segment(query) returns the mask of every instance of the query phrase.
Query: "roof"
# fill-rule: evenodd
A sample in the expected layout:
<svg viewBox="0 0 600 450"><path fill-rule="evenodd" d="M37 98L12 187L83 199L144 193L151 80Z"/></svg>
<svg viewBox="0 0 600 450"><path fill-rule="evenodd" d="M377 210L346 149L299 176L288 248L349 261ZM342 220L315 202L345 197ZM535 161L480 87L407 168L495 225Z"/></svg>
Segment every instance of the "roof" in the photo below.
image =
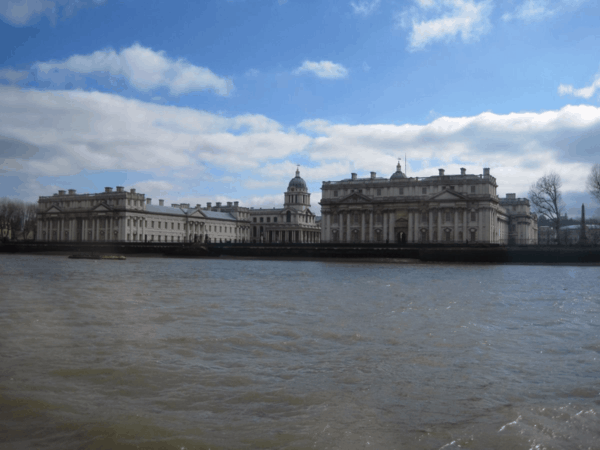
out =
<svg viewBox="0 0 600 450"><path fill-rule="evenodd" d="M206 217L211 219L220 220L231 220L236 221L235 217L229 213L225 212L220 212L207 210L196 208L176 208L168 206L152 205L146 205L145 210L148 212L167 215L182 216L190 215L196 211L198 211Z"/></svg>

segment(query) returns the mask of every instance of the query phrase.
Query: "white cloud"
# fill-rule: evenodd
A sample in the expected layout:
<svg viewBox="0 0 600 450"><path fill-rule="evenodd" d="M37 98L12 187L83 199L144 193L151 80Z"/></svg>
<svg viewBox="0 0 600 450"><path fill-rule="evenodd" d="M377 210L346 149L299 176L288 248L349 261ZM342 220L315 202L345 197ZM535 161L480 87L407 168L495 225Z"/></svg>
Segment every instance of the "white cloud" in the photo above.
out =
<svg viewBox="0 0 600 450"><path fill-rule="evenodd" d="M260 71L254 68L252 68L248 70L245 75L249 77L257 77L260 73Z"/></svg>
<svg viewBox="0 0 600 450"><path fill-rule="evenodd" d="M580 89L576 89L571 85L560 84L558 88L558 92L561 96L566 95L573 95L573 96L587 99L591 98L600 87L600 73L595 76L595 79L591 85Z"/></svg>
<svg viewBox="0 0 600 450"><path fill-rule="evenodd" d="M74 55L63 61L38 62L33 68L37 71L38 77L42 79L66 78L71 74L102 74L112 77L125 77L134 88L145 91L161 87L167 87L172 95L177 95L204 90L211 90L220 95L226 96L232 91L233 85L231 81L217 75L207 68L192 65L183 59L174 60L166 56L164 51L155 51L150 48L143 47L137 43L118 52L112 49L101 50L87 55Z"/></svg>
<svg viewBox="0 0 600 450"><path fill-rule="evenodd" d="M489 19L492 9L492 0L484 0L477 2L473 0L415 0L415 6L405 11L397 17L400 26L411 29L409 40L409 51L423 50L428 44L438 41L447 41L460 36L463 42L468 42L476 40L491 28Z"/></svg>
<svg viewBox="0 0 600 450"><path fill-rule="evenodd" d="M348 70L343 65L334 63L330 61L325 61L315 62L307 60L299 67L293 71L293 74L298 75L309 72L313 73L320 78L333 79L345 78L348 74Z"/></svg>
<svg viewBox="0 0 600 450"><path fill-rule="evenodd" d="M519 20L526 22L530 22L542 20L556 15L565 11L577 8L587 0L526 0L517 6L513 12L503 14L502 18L504 21Z"/></svg>
<svg viewBox="0 0 600 450"><path fill-rule="evenodd" d="M356 2L352 1L350 4L352 8L354 13L360 15L367 16L373 13L380 3L380 0L360 0Z"/></svg>
<svg viewBox="0 0 600 450"><path fill-rule="evenodd" d="M59 15L64 15L68 16L73 14L81 7L97 5L103 3L103 0L94 0L90 1L82 0L5 0L0 2L0 16L7 22L15 26L23 26L38 19L42 16L46 17L54 24Z"/></svg>
<svg viewBox="0 0 600 450"><path fill-rule="evenodd" d="M29 73L24 71L17 71L9 68L7 69L0 69L0 80L5 80L12 84L16 83L28 77Z"/></svg>
<svg viewBox="0 0 600 450"><path fill-rule="evenodd" d="M294 129L286 129L273 120L261 115L243 115L230 118L188 108L159 105L97 92L20 90L13 87L0 87L0 174L24 180L19 191L41 188L34 181L39 177L61 177L61 183L84 170L112 172L116 170L143 173L154 182L136 186L153 198L170 198L177 203L189 198L191 203L215 200L215 196L236 196L244 205L267 206L266 199L254 204L257 196L271 195L266 189L273 190L272 206L281 206L281 196L296 169L295 161L309 161L300 167L301 175L312 187L314 208L321 181L349 178L351 171L365 177L372 171L388 178L395 170L397 159L407 154L409 176L433 176L441 166L448 174L459 173L464 166L468 173L479 174L486 165L498 181L500 193L515 192L524 196L530 184L546 172L556 170L563 175L565 191L584 191L584 176L594 162L600 162L600 108L589 105L567 106L559 110L498 115L488 112L469 117L440 117L425 125L364 124L360 125L336 124L321 120L304 121ZM198 191L202 179L211 183L211 192Z"/></svg>

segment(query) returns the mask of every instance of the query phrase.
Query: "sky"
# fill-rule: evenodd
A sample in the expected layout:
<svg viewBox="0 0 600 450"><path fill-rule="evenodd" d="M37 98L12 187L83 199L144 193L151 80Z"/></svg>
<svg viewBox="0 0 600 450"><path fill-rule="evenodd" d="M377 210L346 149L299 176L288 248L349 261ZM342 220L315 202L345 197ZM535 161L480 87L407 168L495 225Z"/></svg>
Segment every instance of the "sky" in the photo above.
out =
<svg viewBox="0 0 600 450"><path fill-rule="evenodd" d="M285 190L298 165L312 195L312 211L318 214L321 182L349 178L351 173L391 177L399 158L408 176L435 176L442 167L448 174L481 173L486 166L497 179L499 196L510 192L524 198L531 184L551 170L561 175L568 216L578 216L583 202L589 215L600 215L600 207L586 191L585 180L593 164L600 162L600 1L580 0L217 0L153 2L134 0L0 0L0 195L31 201L62 189L76 189L78 193L102 192L105 187L125 186L168 204L237 201L247 207L281 207Z"/></svg>

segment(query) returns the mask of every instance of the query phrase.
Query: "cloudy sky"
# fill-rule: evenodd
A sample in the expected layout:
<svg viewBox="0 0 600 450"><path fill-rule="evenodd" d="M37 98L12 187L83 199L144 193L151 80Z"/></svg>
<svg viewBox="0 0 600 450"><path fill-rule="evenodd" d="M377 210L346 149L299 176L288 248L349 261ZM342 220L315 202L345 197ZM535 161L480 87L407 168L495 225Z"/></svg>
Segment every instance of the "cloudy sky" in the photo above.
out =
<svg viewBox="0 0 600 450"><path fill-rule="evenodd" d="M313 195L313 209L319 214L320 182L376 172L381 176L391 176L398 159L406 156L408 176L431 176L444 167L447 174L458 173L461 166L479 175L486 166L497 179L501 196L511 191L525 197L530 184L549 170L562 175L570 215L576 215L583 201L593 213L599 206L585 192L585 178L592 165L600 162L600 3L590 0L221 0L154 2L135 0L0 0L0 195L30 200L64 189L98 193L106 186L134 187L151 198L174 202L241 201L244 206L278 206L298 163Z"/></svg>

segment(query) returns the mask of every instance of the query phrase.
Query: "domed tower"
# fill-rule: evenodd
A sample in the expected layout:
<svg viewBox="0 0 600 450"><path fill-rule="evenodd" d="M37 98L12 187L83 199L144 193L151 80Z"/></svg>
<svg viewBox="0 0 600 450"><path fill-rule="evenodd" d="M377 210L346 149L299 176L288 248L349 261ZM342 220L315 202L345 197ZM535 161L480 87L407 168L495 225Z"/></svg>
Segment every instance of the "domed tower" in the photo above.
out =
<svg viewBox="0 0 600 450"><path fill-rule="evenodd" d="M310 206L310 194L307 189L306 182L301 178L299 169L296 170L296 175L289 183L287 191L284 195L284 207L293 207L299 210L304 210Z"/></svg>
<svg viewBox="0 0 600 450"><path fill-rule="evenodd" d="M401 166L400 162L398 162L396 172L390 177L390 181L391 180L403 179L407 177L406 176L401 170Z"/></svg>

